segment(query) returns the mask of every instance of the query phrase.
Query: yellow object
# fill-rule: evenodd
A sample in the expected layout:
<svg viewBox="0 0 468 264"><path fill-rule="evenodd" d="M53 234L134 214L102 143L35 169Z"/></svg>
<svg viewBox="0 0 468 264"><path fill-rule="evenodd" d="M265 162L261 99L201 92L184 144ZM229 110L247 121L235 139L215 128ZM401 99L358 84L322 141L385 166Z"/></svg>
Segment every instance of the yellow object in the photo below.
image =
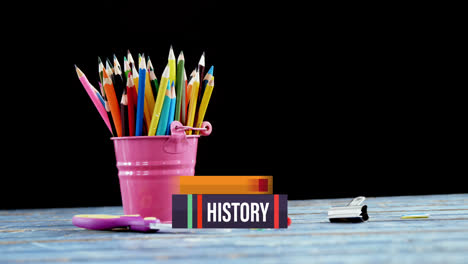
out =
<svg viewBox="0 0 468 264"><path fill-rule="evenodd" d="M273 194L273 176L180 176L179 178L180 194Z"/></svg>
<svg viewBox="0 0 468 264"><path fill-rule="evenodd" d="M425 218L429 218L429 215L427 214L407 214L409 215L405 215L401 216L401 219L412 219Z"/></svg>
<svg viewBox="0 0 468 264"><path fill-rule="evenodd" d="M109 219L120 218L120 216L109 215L99 214L93 214L89 215L76 215L76 217L87 218L104 219Z"/></svg>
<svg viewBox="0 0 468 264"><path fill-rule="evenodd" d="M169 65L167 65L162 75L160 84L160 88L158 91L151 121L148 131L148 136L154 136L156 133L159 121L162 108L166 91L165 86L166 88L169 80Z"/></svg>
<svg viewBox="0 0 468 264"><path fill-rule="evenodd" d="M174 82L175 84L176 76L176 61L175 56L171 45L169 56L168 58L169 72L169 77L170 83Z"/></svg>
<svg viewBox="0 0 468 264"><path fill-rule="evenodd" d="M149 73L148 71L146 74L145 95L144 114L146 125L148 127L150 127L151 119L151 113L153 113L155 101L154 102L154 97L150 82Z"/></svg>
<svg viewBox="0 0 468 264"><path fill-rule="evenodd" d="M202 99L200 105L196 124L196 128L201 128L202 123L208 106L214 86L214 77L213 75L205 88L204 94L202 95ZM199 133L200 135L200 131L196 131L197 136Z"/></svg>
<svg viewBox="0 0 468 264"><path fill-rule="evenodd" d="M189 105L189 110L188 115L187 126L188 126L192 127L194 122L195 115L199 90L199 74L197 71L196 73L192 87L190 100ZM191 135L192 134L192 130L188 130L186 131L187 135Z"/></svg>

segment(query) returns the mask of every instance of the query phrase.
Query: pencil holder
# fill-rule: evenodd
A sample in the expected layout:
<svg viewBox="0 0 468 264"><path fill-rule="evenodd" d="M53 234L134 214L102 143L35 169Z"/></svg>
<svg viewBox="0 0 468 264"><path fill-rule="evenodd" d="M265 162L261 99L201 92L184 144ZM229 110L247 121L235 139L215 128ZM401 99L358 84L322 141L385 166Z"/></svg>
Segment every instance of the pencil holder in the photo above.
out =
<svg viewBox="0 0 468 264"><path fill-rule="evenodd" d="M210 122L203 122L202 127L197 129L183 126L180 122L174 121L171 125L171 136L151 136L117 137L111 138L114 144L124 215L138 214L144 217L157 217L163 222L172 222L172 194L179 194L179 176L194 176L195 170L197 148L199 135L186 135L185 130L192 129L201 131L201 135L206 136L211 133L212 129Z"/></svg>

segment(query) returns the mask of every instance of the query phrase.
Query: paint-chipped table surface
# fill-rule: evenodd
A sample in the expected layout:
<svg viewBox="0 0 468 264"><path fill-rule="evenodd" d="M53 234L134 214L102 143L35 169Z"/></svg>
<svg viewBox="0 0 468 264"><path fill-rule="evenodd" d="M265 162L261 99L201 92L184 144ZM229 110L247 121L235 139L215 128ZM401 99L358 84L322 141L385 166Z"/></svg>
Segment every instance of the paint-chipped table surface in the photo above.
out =
<svg viewBox="0 0 468 264"><path fill-rule="evenodd" d="M356 224L330 223L327 218L327 211L332 206L346 205L353 197L346 199L321 199L293 201L288 201L288 212L293 224L287 229L278 230L270 229L259 230L253 229L211 229L187 230L175 229L157 233L144 233L83 230L72 225L71 218L76 214L123 214L122 207L101 207L83 208L0 210L0 263L76 263L80 262L95 263L237 263L468 263L468 194L451 194L445 195L405 196L367 198L365 202L368 206L369 221ZM429 213L429 219L401 219L402 215L411 213Z"/></svg>

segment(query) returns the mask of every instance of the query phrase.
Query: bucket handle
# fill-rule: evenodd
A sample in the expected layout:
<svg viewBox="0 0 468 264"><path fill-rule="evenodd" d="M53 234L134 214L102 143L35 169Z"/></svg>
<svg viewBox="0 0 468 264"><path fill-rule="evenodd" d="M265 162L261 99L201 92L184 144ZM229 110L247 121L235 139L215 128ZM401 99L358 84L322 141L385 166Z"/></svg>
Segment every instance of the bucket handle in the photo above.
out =
<svg viewBox="0 0 468 264"><path fill-rule="evenodd" d="M175 131L176 130L180 130L187 131L187 130L200 131L200 132L203 136L207 136L211 134L212 130L212 126L211 126L210 122L206 121L203 122L201 128L197 128L189 126L183 126L180 122L174 121L176 122L173 122ZM171 125L171 134L172 132L172 123Z"/></svg>
<svg viewBox="0 0 468 264"><path fill-rule="evenodd" d="M187 150L190 143L188 142L186 133L184 132L187 130L191 130L200 131L203 136L207 136L211 134L212 130L212 126L208 121L204 121L201 128L196 128L188 126L184 126L178 121L173 121L170 126L171 134L169 138L165 143L163 148L165 152L174 154L181 153L185 152Z"/></svg>

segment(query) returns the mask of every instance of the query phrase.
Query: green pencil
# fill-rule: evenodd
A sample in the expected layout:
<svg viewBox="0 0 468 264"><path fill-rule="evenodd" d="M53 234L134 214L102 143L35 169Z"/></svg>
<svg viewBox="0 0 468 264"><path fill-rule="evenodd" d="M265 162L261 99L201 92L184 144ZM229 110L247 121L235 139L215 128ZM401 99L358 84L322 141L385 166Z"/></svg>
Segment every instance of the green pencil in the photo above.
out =
<svg viewBox="0 0 468 264"><path fill-rule="evenodd" d="M177 63L176 84L175 82L176 88L176 96L177 94L176 100L175 113L174 120L179 121L181 120L182 97L181 95L185 93L184 89L185 85L184 78L184 67L185 59L182 51L181 51L179 56L178 57Z"/></svg>

